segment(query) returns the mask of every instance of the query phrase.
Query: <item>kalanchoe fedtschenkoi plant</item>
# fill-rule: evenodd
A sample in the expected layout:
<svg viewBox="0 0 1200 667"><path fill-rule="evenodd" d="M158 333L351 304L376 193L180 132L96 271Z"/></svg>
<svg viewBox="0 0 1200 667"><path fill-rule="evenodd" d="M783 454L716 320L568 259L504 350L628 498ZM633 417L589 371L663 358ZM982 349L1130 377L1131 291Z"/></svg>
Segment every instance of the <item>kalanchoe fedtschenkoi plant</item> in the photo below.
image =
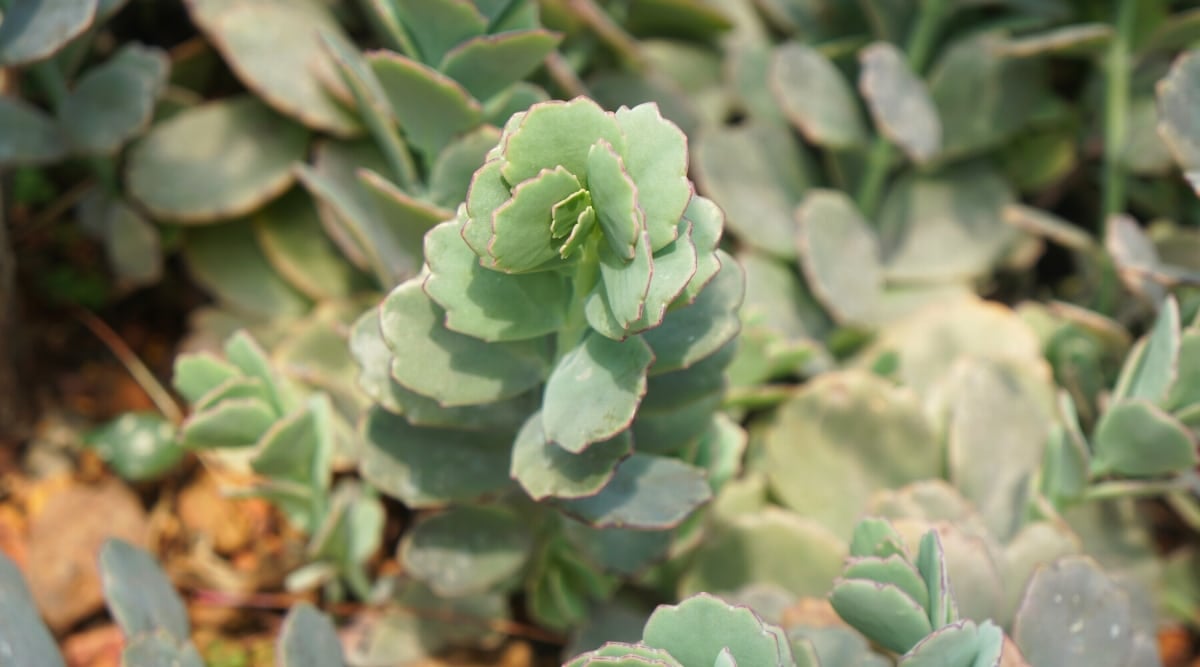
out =
<svg viewBox="0 0 1200 667"><path fill-rule="evenodd" d="M539 103L510 120L454 217L427 233L423 273L401 285L355 324L350 343L363 370L361 385L379 404L365 419L360 472L379 489L418 509L495 499L517 488L583 522L566 521L553 511L540 524L528 583L533 605L562 611L535 615L556 627L583 614L581 606L564 603L563 586L602 596L605 589L585 561L611 572L634 573L666 551L665 534L710 498L713 487L736 470L745 439L739 427L715 413L724 392L724 369L732 357L743 285L740 267L717 247L724 217L714 204L694 194L687 178L686 137L651 104L607 113L589 99ZM529 527L516 521L514 530L494 529L524 545L520 557L487 583L501 586L530 559ZM459 511L439 515L439 531L460 518L477 523L489 512ZM412 566L422 551L419 547L402 549L401 559ZM463 540L464 554L482 549Z"/></svg>

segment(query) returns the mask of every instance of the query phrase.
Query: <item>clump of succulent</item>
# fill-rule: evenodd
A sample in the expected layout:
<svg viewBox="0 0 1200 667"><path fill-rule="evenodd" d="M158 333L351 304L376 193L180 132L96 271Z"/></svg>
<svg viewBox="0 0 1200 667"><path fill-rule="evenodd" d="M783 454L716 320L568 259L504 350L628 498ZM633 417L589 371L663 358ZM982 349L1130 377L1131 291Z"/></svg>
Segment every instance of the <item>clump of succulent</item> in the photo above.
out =
<svg viewBox="0 0 1200 667"><path fill-rule="evenodd" d="M238 332L225 342L223 359L206 351L179 356L174 375L174 387L191 406L191 415L179 426L178 445L244 468L262 480L238 493L264 496L281 508L292 524L312 537L306 555L310 563L290 576L298 588L324 584L347 584L356 595L366 597L371 585L362 565L377 550L384 519L382 506L371 489L348 479L333 485L333 471L340 450L343 461L355 448L354 431L335 408L328 392L310 390L278 371L261 347L246 332Z"/></svg>
<svg viewBox="0 0 1200 667"><path fill-rule="evenodd" d="M724 369L731 358L743 286L740 267L717 247L722 227L721 210L691 191L685 137L650 104L608 113L586 98L538 104L510 120L455 216L427 233L422 274L396 287L376 311L368 312L354 326L350 343L363 369L362 386L379 404L364 420L360 473L382 491L417 509L476 502L516 492L584 522L567 521L551 511L537 543L534 571L558 571L556 586L603 592L611 587L589 583L594 577L557 535L595 534L590 554L620 571L666 550L666 534L711 497L712 487L736 472L744 437L736 425L715 413L725 389ZM454 535L456 523L512 525L522 546L508 572L520 571L531 552L532 534L509 510L462 508L429 518ZM545 577L532 578L532 599L560 609L562 592L540 588ZM621 562L620 540L640 545ZM557 619L577 618L584 610L574 605Z"/></svg>
<svg viewBox="0 0 1200 667"><path fill-rule="evenodd" d="M921 534L916 550L886 519L866 518L856 525L844 569L828 597L841 622L781 627L767 623L747 607L733 606L707 594L694 595L675 606L660 606L648 619L640 643L609 643L564 663L568 667L608 664L657 664L684 667L731 666L741 664L813 667L824 665L882 665L970 667L1008 665L1055 665L1065 667L1106 664L1134 667L1157 664L1157 648L1151 635L1136 633L1134 611L1123 591L1088 558L1064 557L1038 570L1024 589L1011 638L993 621L964 619L957 608L942 546L936 530Z"/></svg>
<svg viewBox="0 0 1200 667"><path fill-rule="evenodd" d="M134 42L126 43L103 62L80 71L102 25L125 5L125 1L84 0L52 11L36 0L18 0L7 4L0 28L0 66L25 75L26 91L13 85L14 93L0 96L0 126L5 127L5 141L0 142L0 167L58 166L69 162L82 164L95 182L79 200L78 217L86 232L101 240L116 278L124 289L155 282L163 272L159 232L125 196L115 170L126 145L151 127L158 102L166 90L171 61L163 50Z"/></svg>
<svg viewBox="0 0 1200 667"><path fill-rule="evenodd" d="M108 608L126 640L121 655L121 664L128 667L158 667L166 664L181 667L203 667L205 661L191 641L191 628L184 602L154 558L144 550L121 540L109 539L100 550L99 567ZM4 554L0 554L0 613L6 622L0 628L0 640L6 648L6 658L14 664L62 667L65 662L48 629L36 614L36 606L17 565ZM277 644L278 664L282 667L317 665L324 667L341 667L345 665L339 640L331 620L308 603L300 603L292 608L284 621Z"/></svg>

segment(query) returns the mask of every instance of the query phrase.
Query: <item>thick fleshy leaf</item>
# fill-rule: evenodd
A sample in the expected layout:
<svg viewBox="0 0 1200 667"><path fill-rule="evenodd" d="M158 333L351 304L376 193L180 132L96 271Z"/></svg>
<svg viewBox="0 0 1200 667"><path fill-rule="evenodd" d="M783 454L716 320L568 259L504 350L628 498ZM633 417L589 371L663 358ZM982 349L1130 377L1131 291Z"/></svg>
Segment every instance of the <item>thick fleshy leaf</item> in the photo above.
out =
<svg viewBox="0 0 1200 667"><path fill-rule="evenodd" d="M696 276L699 265L696 244L693 240L693 222L683 218L676 239L659 251L652 259L652 270L642 315L637 321L630 324L629 332L636 333L653 328L661 324L666 315L668 307L678 299ZM719 270L719 264L714 254L710 252L706 255L705 270Z"/></svg>
<svg viewBox="0 0 1200 667"><path fill-rule="evenodd" d="M496 507L460 507L420 520L406 535L398 554L402 565L408 573L427 584L438 596L453 597L486 593L511 580L525 564L533 547L533 537L526 522L513 511Z"/></svg>
<svg viewBox="0 0 1200 667"><path fill-rule="evenodd" d="M361 476L382 492L415 508L436 507L452 503L467 502L507 490L513 485L508 475L512 434L502 432L481 432L413 427L404 418L376 407L367 412L360 430L363 446L359 467Z"/></svg>
<svg viewBox="0 0 1200 667"><path fill-rule="evenodd" d="M555 204L565 199L582 188L580 181L562 166L545 170L514 187L508 200L495 209L491 219L492 235L486 251L494 260L493 265L496 270L517 273L537 270L560 257L552 242L551 232L552 210ZM486 217L479 223L486 224Z"/></svg>
<svg viewBox="0 0 1200 667"><path fill-rule="evenodd" d="M321 41L320 32L342 33L332 15L318 3L255 2L245 3L215 3L193 0L188 3L191 17L241 81L265 102L280 112L314 129L328 131L340 136L349 136L361 133L361 126L352 113L325 90L322 81L337 80L336 65Z"/></svg>
<svg viewBox="0 0 1200 667"><path fill-rule="evenodd" d="M6 129L0 135L0 165L39 165L59 160L67 154L68 143L58 124L48 115L24 101L14 97L0 96L0 125Z"/></svg>
<svg viewBox="0 0 1200 667"><path fill-rule="evenodd" d="M684 215L684 220L691 223L691 241L696 249L697 260L696 271L678 298L681 303L693 303L699 294L718 273L722 265L720 256L717 252L722 236L725 220L724 212L711 200L695 194L689 203Z"/></svg>
<svg viewBox="0 0 1200 667"><path fill-rule="evenodd" d="M859 667L892 667L893 661L873 651L869 643L858 632L847 626L839 625L824 626L792 626L788 628L788 634L797 662L797 667L829 667L839 665Z"/></svg>
<svg viewBox="0 0 1200 667"><path fill-rule="evenodd" d="M445 406L481 404L514 397L541 383L548 368L546 341L536 340L502 343L489 343L447 329L444 325L444 311L423 292L419 280L412 280L396 288L381 305L381 328L385 340L395 356L391 368L392 376L408 389L433 399Z"/></svg>
<svg viewBox="0 0 1200 667"><path fill-rule="evenodd" d="M155 480L176 467L182 460L185 451L175 442L175 427L159 414L150 412L127 412L88 434L85 440L109 466L122 478L133 481Z"/></svg>
<svg viewBox="0 0 1200 667"><path fill-rule="evenodd" d="M712 393L673 411L648 413L639 413L632 426L633 436L639 451L663 455L672 455L681 454L683 450L697 444L708 426L707 419L721 407L722 394Z"/></svg>
<svg viewBox="0 0 1200 667"><path fill-rule="evenodd" d="M601 139L607 141L620 156L624 150L624 140L615 119L589 98L579 97L567 102L554 101L538 104L527 110L514 127L505 127L503 142L504 159L502 174L508 184L518 184L536 176L543 170L561 167L571 174L582 176L587 174L588 156L592 145Z"/></svg>
<svg viewBox="0 0 1200 667"><path fill-rule="evenodd" d="M251 464L254 471L273 480L285 480L310 489L325 491L330 486L334 448L332 424L332 406L323 394L316 394L305 407L281 419L264 435Z"/></svg>
<svg viewBox="0 0 1200 667"><path fill-rule="evenodd" d="M1145 400L1135 399L1117 402L1101 416L1093 435L1094 456L1091 467L1095 474L1116 473L1134 477L1159 475L1186 471L1197 464L1197 443L1187 427L1161 409Z"/></svg>
<svg viewBox="0 0 1200 667"><path fill-rule="evenodd" d="M1044 31L1007 40L1000 52L1006 56L1019 58L1063 54L1092 55L1108 44L1114 32L1112 26L1102 23L1081 23Z"/></svg>
<svg viewBox="0 0 1200 667"><path fill-rule="evenodd" d="M311 303L275 271L255 239L253 227L242 220L230 223L189 229L184 237L183 257L192 276L199 284L214 294L218 301L240 312L256 317L284 317L301 315L309 309Z"/></svg>
<svg viewBox="0 0 1200 667"><path fill-rule="evenodd" d="M645 570L658 561L665 560L673 540L672 531L654 531L614 528L598 529L576 521L565 522L564 530L570 541L575 544L586 557L607 572L612 572L632 577Z"/></svg>
<svg viewBox="0 0 1200 667"><path fill-rule="evenodd" d="M581 519L598 528L624 528L648 530L661 530L675 528L698 507L711 499L711 492L701 470L674 459L635 453L618 464L616 473L606 486L593 496L561 501L557 504L568 513Z"/></svg>
<svg viewBox="0 0 1200 667"><path fill-rule="evenodd" d="M814 519L846 537L874 491L883 488L894 488L939 474L943 454L914 394L877 376L863 372L850 371L823 375L805 385L793 399L783 404L762 436L767 463L766 471L774 491L784 505ZM838 503L828 503L831 493L840 498Z"/></svg>
<svg viewBox="0 0 1200 667"><path fill-rule="evenodd" d="M450 142L444 150L438 155L431 168L429 179L429 198L437 205L450 208L456 207L465 200L475 171L484 164L486 154L499 142L500 132L494 127L486 124Z"/></svg>
<svg viewBox="0 0 1200 667"><path fill-rule="evenodd" d="M843 578L873 581L896 586L924 608L928 607L930 592L921 573L900 554L892 554L885 558L871 557L850 559L843 573Z"/></svg>
<svg viewBox="0 0 1200 667"><path fill-rule="evenodd" d="M655 254L677 238L681 230L679 222L692 197L692 187L687 177L688 156L687 139L680 129L662 116L656 105L644 104L631 109L621 108L616 111L615 118L627 142L622 155L627 172L637 186L637 204L644 216L643 222L650 236L651 247Z"/></svg>
<svg viewBox="0 0 1200 667"><path fill-rule="evenodd" d="M874 120L881 133L898 145L916 162L927 162L940 151L942 138L941 122L926 85L910 68L902 52L890 43L878 42L860 52L861 71L859 86Z"/></svg>
<svg viewBox="0 0 1200 667"><path fill-rule="evenodd" d="M1181 339L1179 306L1174 297L1168 297L1164 302L1157 319L1147 338L1130 352L1113 394L1113 400L1132 399L1143 399L1152 403L1161 403L1176 380L1180 358Z"/></svg>
<svg viewBox="0 0 1200 667"><path fill-rule="evenodd" d="M484 34L488 27L488 20L479 10L476 3L457 0L398 0L391 3L400 22L407 27L414 45L422 61L435 67L453 47L468 39Z"/></svg>
<svg viewBox="0 0 1200 667"><path fill-rule="evenodd" d="M193 448L246 447L255 444L277 419L275 412L264 401L253 398L235 398L223 402L206 411L192 414L181 426L180 441L183 446Z"/></svg>
<svg viewBox="0 0 1200 667"><path fill-rule="evenodd" d="M1180 410L1200 404L1200 330L1191 329L1184 332L1180 342L1180 349L1178 375L1168 394L1168 397L1164 405L1171 410Z"/></svg>
<svg viewBox="0 0 1200 667"><path fill-rule="evenodd" d="M589 323L599 332L610 338L622 340L645 314L646 302L654 270L654 261L650 254L650 243L648 235L643 229L638 236L631 261L615 255L609 244L601 244L599 251L600 276L601 280L589 298L586 311Z"/></svg>
<svg viewBox="0 0 1200 667"><path fill-rule="evenodd" d="M445 54L438 68L448 76L457 81L478 100L488 100L505 88L525 77L539 67L546 55L555 49L561 40L561 36L544 30L530 30L477 37L460 44Z"/></svg>
<svg viewBox="0 0 1200 667"><path fill-rule="evenodd" d="M612 478L619 462L631 453L632 441L629 432L623 432L606 441L594 443L581 453L569 452L546 437L540 412L531 416L521 429L513 446L510 475L535 501L549 497L562 498L576 498L596 495Z"/></svg>
<svg viewBox="0 0 1200 667"><path fill-rule="evenodd" d="M1029 135L1027 128L1055 99L1045 83L1046 64L1036 59L1023 60L1006 57L1000 52L1006 44L1002 35L992 31L982 31L952 43L933 66L928 77L929 88L942 125L942 149L938 157L944 160L963 157L1004 145L1006 141Z"/></svg>
<svg viewBox="0 0 1200 667"><path fill-rule="evenodd" d="M851 324L868 324L872 322L884 285L884 272L878 238L849 197L838 191L812 190L796 212L797 226L797 250L807 283L826 308L841 322Z"/></svg>
<svg viewBox="0 0 1200 667"><path fill-rule="evenodd" d="M978 165L959 167L941 174L928 176L913 174L903 177L890 189L881 206L879 222L882 235L887 279L903 282L939 282L976 277L987 273L1000 259L1016 237L1016 230L1004 222L1003 209L1014 200L1014 195L1005 181L988 167Z"/></svg>
<svg viewBox="0 0 1200 667"><path fill-rule="evenodd" d="M1013 628L1013 637L1028 662L1033 665L1054 665L1064 667L1122 667L1132 651L1132 621L1129 600L1123 590L1088 557L1068 557L1040 570L1034 576L1027 589Z"/></svg>
<svg viewBox="0 0 1200 667"><path fill-rule="evenodd" d="M482 110L478 102L456 81L425 65L388 51L377 51L368 55L367 59L389 101L391 110L410 144L431 160L454 138L481 123Z"/></svg>
<svg viewBox="0 0 1200 667"><path fill-rule="evenodd" d="M103 241L109 264L121 285L127 287L153 284L161 278L164 264L159 230L124 200L97 187L84 197L77 210L81 221L99 233Z"/></svg>
<svg viewBox="0 0 1200 667"><path fill-rule="evenodd" d="M423 284L424 291L446 311L446 325L449 329L488 341L519 340L543 336L557 331L564 321L570 296L569 287L560 273L542 272L512 275L481 268L477 257L466 244L461 235L462 224L456 220L438 225L425 236L425 252L430 271Z"/></svg>
<svg viewBox="0 0 1200 667"><path fill-rule="evenodd" d="M303 159L307 146L308 132L301 126L285 122L274 112L252 97L241 96L213 102L186 110L157 125L131 148L125 174L130 193L158 218L185 223L207 223L247 213L286 191L294 179L292 163Z"/></svg>
<svg viewBox="0 0 1200 667"><path fill-rule="evenodd" d="M793 259L795 255L793 209L801 200L810 183L806 155L786 126L748 122L738 126L705 129L696 136L693 175L700 190L708 195L726 213L728 226L741 240L764 252L786 259Z"/></svg>
<svg viewBox="0 0 1200 667"><path fill-rule="evenodd" d="M638 200L638 189L626 168L624 161L611 144L601 139L590 147L587 158L587 186L597 213L598 220L611 252L625 262L634 259L635 247L644 228L644 221Z"/></svg>
<svg viewBox="0 0 1200 667"><path fill-rule="evenodd" d="M64 667L65 663L54 638L38 613L36 604L20 569L7 554L0 553L0 644L3 648L5 659L14 666L19 664L40 665L47 667Z"/></svg>
<svg viewBox="0 0 1200 667"><path fill-rule="evenodd" d="M578 346L563 355L547 381L544 393L542 419L546 438L569 452L578 454L594 443L607 440L628 428L646 391L646 372L654 358L649 345L638 336L620 342L589 332Z"/></svg>
<svg viewBox="0 0 1200 667"><path fill-rule="evenodd" d="M791 667L793 660L789 644L781 629L766 623L747 607L735 607L709 594L700 594L673 606L659 606L648 620L644 629L642 642L648 646L665 649L683 665L712 666L724 649L741 665L768 667Z"/></svg>
<svg viewBox="0 0 1200 667"><path fill-rule="evenodd" d="M1003 632L988 620L978 626L970 620L953 624L939 629L916 645L912 650L901 658L899 665L903 667L943 667L947 665L966 667L998 667L1004 639Z"/></svg>
<svg viewBox="0 0 1200 667"><path fill-rule="evenodd" d="M345 297L364 287L366 280L344 258L325 233L312 200L301 190L295 190L252 215L251 220L256 238L263 253L273 268L293 286L307 296L316 300Z"/></svg>
<svg viewBox="0 0 1200 667"><path fill-rule="evenodd" d="M79 152L108 154L115 153L124 143L143 130L150 122L156 102L166 83L169 66L167 55L159 49L147 48L135 43L126 46L106 62L87 71L76 84L64 101L60 112L63 126L74 148Z"/></svg>
<svg viewBox="0 0 1200 667"><path fill-rule="evenodd" d="M65 3L58 0L15 0L6 4L3 20L0 24L0 64L8 66L23 65L48 58L92 25L97 11L98 0L79 0Z"/></svg>
<svg viewBox="0 0 1200 667"><path fill-rule="evenodd" d="M142 549L120 539L109 539L102 546L99 557L100 576L109 610L127 638L162 630L179 643L190 640L190 625L186 609L174 586L152 556Z"/></svg>
<svg viewBox="0 0 1200 667"><path fill-rule="evenodd" d="M865 142L867 135L858 100L853 89L836 66L818 50L798 42L788 42L776 49L771 57L769 80L770 90L779 103L790 122L798 128L810 143L842 149L858 146Z"/></svg>
<svg viewBox="0 0 1200 667"><path fill-rule="evenodd" d="M354 324L350 332L349 348L361 371L357 380L363 391L389 411L404 415L407 421L415 426L446 427L462 430L515 432L540 401L540 396L531 391L511 399L481 406L443 407L433 400L406 389L391 376L390 369L392 354L383 339L379 324L379 310L373 308L364 313Z"/></svg>
<svg viewBox="0 0 1200 667"><path fill-rule="evenodd" d="M389 235L401 246L413 254L420 255L415 250L421 247L425 234L437 224L454 217L453 212L433 205L410 194L377 171L366 167L362 167L356 170L356 175L375 204L379 220L385 224Z"/></svg>
<svg viewBox="0 0 1200 667"><path fill-rule="evenodd" d="M344 667L345 663L340 640L335 627L329 617L319 611L308 602L300 602L291 608L284 620L277 643L277 652L281 661L281 667Z"/></svg>
<svg viewBox="0 0 1200 667"><path fill-rule="evenodd" d="M654 351L655 360L649 374L656 375L689 367L712 354L736 335L741 326L736 313L743 299L745 282L742 270L734 259L722 251L717 251L722 266L720 271L691 304L670 312L661 325L641 335Z"/></svg>
<svg viewBox="0 0 1200 667"><path fill-rule="evenodd" d="M951 587L945 551L937 530L930 530L922 536L918 547L915 565L923 578L928 592L927 615L933 627L939 627L957 620L959 616L957 605Z"/></svg>
<svg viewBox="0 0 1200 667"><path fill-rule="evenodd" d="M835 585L830 596L831 602L838 615L868 638L890 650L899 653L906 653L931 632L932 628L924 610L920 605L898 587L865 580L842 580Z"/></svg>
<svg viewBox="0 0 1200 667"><path fill-rule="evenodd" d="M563 667L684 667L669 652L639 644L625 644L610 642L599 648L576 657L566 663Z"/></svg>
<svg viewBox="0 0 1200 667"><path fill-rule="evenodd" d="M1161 117L1159 125L1159 132L1180 166L1190 174L1200 169L1200 121L1193 112L1200 97L1200 53L1192 51L1183 55L1175 61L1168 75L1157 84L1157 93Z"/></svg>
<svg viewBox="0 0 1200 667"><path fill-rule="evenodd" d="M752 583L775 584L798 596L824 596L841 571L847 551L846 544L818 522L776 507L769 507L760 511L738 515L698 546L693 562L679 584L680 596L702 591L732 592ZM796 567L796 563L804 563L804 567Z"/></svg>
<svg viewBox="0 0 1200 667"><path fill-rule="evenodd" d="M1042 460L1053 419L1053 386L1047 379L997 364L963 359L942 385L946 396L948 417L946 431L949 478L962 494L980 510L993 534L1002 541L1009 539L1026 520L1027 495ZM1003 457L996 457L995 452L1004 452Z"/></svg>

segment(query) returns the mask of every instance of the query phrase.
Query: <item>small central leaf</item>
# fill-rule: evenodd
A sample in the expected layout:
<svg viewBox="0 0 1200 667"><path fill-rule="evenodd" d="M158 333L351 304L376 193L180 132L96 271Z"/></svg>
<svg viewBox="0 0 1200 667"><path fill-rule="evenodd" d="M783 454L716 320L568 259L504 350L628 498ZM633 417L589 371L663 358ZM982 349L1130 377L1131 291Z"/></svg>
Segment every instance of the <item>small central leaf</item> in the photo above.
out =
<svg viewBox="0 0 1200 667"><path fill-rule="evenodd" d="M553 206L552 212L551 235L555 240L571 234L584 212L591 207L591 198L587 190L581 189Z"/></svg>

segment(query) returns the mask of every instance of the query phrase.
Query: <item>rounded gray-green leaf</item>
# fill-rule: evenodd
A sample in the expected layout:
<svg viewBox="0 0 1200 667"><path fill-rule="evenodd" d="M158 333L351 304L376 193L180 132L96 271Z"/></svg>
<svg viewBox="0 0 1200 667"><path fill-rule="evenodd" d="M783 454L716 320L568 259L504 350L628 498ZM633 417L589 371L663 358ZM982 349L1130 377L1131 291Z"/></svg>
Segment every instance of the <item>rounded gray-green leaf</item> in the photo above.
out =
<svg viewBox="0 0 1200 667"><path fill-rule="evenodd" d="M1192 51L1185 54L1176 60L1168 75L1156 85L1161 118L1158 130L1177 162L1187 171L1200 169L1200 120L1194 113L1196 106L1200 101L1200 52Z"/></svg>
<svg viewBox="0 0 1200 667"><path fill-rule="evenodd" d="M463 240L461 233L462 223L456 220L443 223L431 230L425 237L425 256L430 271L423 284L424 291L446 311L446 327L451 330L487 341L521 340L543 336L556 332L564 322L571 293L564 276L556 272L541 272L513 275L488 270L480 266L478 257Z"/></svg>
<svg viewBox="0 0 1200 667"><path fill-rule="evenodd" d="M933 630L925 610L901 589L893 585L864 580L843 580L835 585L830 597L831 602L838 615L873 641L896 653L906 653Z"/></svg>
<svg viewBox="0 0 1200 667"><path fill-rule="evenodd" d="M710 500L712 495L702 471L675 459L635 453L617 466L616 473L606 486L593 496L560 502L559 506L565 511L599 528L625 528L649 530L663 530L676 527L697 508Z"/></svg>
<svg viewBox="0 0 1200 667"><path fill-rule="evenodd" d="M564 667L683 667L669 652L639 644L629 644L610 642L597 649L578 656L566 663Z"/></svg>
<svg viewBox="0 0 1200 667"><path fill-rule="evenodd" d="M188 229L184 237L183 256L189 271L196 282L211 292L217 301L243 314L253 317L295 317L303 314L310 309L312 303L275 271L255 238L253 226L246 221L241 220L229 223Z"/></svg>
<svg viewBox="0 0 1200 667"><path fill-rule="evenodd" d="M407 535L400 548L399 557L407 572L429 585L432 590L441 596L452 597L486 593L512 580L529 559L533 545L533 539L526 521L508 509L492 507L461 507L420 520Z"/></svg>
<svg viewBox="0 0 1200 667"><path fill-rule="evenodd" d="M816 190L810 192L796 212L797 228L797 250L807 283L829 312L841 323L865 325L873 322L884 287L884 272L879 239L850 198L838 191Z"/></svg>
<svg viewBox="0 0 1200 667"><path fill-rule="evenodd" d="M287 122L255 98L242 96L213 102L186 110L159 124L132 147L126 169L126 177L130 193L158 218L183 223L208 223L245 214L286 191L294 180L292 163L303 160L308 142L308 131L301 126Z"/></svg>
<svg viewBox="0 0 1200 667"><path fill-rule="evenodd" d="M15 0L5 3L3 19L0 23L0 64L9 66L22 65L49 58L92 25L97 11L98 0L74 0L67 2L60 0Z"/></svg>
<svg viewBox="0 0 1200 667"><path fill-rule="evenodd" d="M449 330L444 325L444 311L422 291L420 281L415 279L398 286L381 305L381 328L385 340L395 356L392 365L392 376L408 389L431 398L448 407L488 403L516 396L541 383L548 369L548 344L541 339L503 343L491 343Z"/></svg>
<svg viewBox="0 0 1200 667"><path fill-rule="evenodd" d="M184 450L175 441L175 429L171 423L156 413L128 412L88 434L87 441L118 475L127 480L141 481L158 478L176 467L183 458Z"/></svg>
<svg viewBox="0 0 1200 667"><path fill-rule="evenodd" d="M162 630L179 643L190 640L190 626L186 609L173 585L153 557L142 549L118 539L109 539L101 549L99 559L101 579L109 609L125 636L130 637Z"/></svg>
<svg viewBox="0 0 1200 667"><path fill-rule="evenodd" d="M287 614L278 639L278 652L282 660L281 667L343 667L345 663L337 631L331 620L306 601L294 606Z"/></svg>
<svg viewBox="0 0 1200 667"><path fill-rule="evenodd" d="M621 342L590 332L578 346L564 354L548 378L544 394L542 419L546 438L569 452L580 453L593 443L609 439L628 428L634 418L647 386L646 373L654 358L649 345L640 337L632 337Z"/></svg>
<svg viewBox="0 0 1200 667"><path fill-rule="evenodd" d="M747 607L736 607L708 594L699 594L673 606L659 606L648 620L644 629L642 641L645 645L666 650L683 665L712 665L725 650L741 665L757 667L791 667L794 663L789 642L781 629L765 622Z"/></svg>
<svg viewBox="0 0 1200 667"><path fill-rule="evenodd" d="M744 242L760 250L783 259L793 259L795 255L793 209L801 200L811 181L807 156L789 129L783 124L762 124L749 122L740 126L704 129L695 138L695 177L700 189L725 211L729 228Z"/></svg>
<svg viewBox="0 0 1200 667"><path fill-rule="evenodd" d="M476 99L487 100L535 70L543 60L561 41L562 36L543 30L528 30L478 37L462 43L446 53L439 67L445 74L461 83Z"/></svg>
<svg viewBox="0 0 1200 667"><path fill-rule="evenodd" d="M12 665L37 665L47 667L64 667L65 663L54 638L38 613L37 606L19 567L5 554L0 551L0 618L3 622L0 626L0 646L4 647L5 661Z"/></svg>
<svg viewBox="0 0 1200 667"><path fill-rule="evenodd" d="M365 415L360 430L363 445L359 465L360 475L382 492L415 508L436 507L459 502L467 502L491 495L498 495L512 487L509 470L512 434L492 431L483 433L468 431L414 427L402 417L373 406Z"/></svg>
<svg viewBox="0 0 1200 667"><path fill-rule="evenodd" d="M979 625L969 620L942 627L924 639L900 659L899 667L941 667L948 665L995 667L999 665L1004 642L1003 632L988 620Z"/></svg>
<svg viewBox="0 0 1200 667"><path fill-rule="evenodd" d="M119 150L124 143L144 130L150 122L157 100L165 86L170 65L167 55L161 50L130 43L108 61L85 72L63 103L61 113L62 125L76 150L83 153L112 154Z"/></svg>
<svg viewBox="0 0 1200 667"><path fill-rule="evenodd" d="M510 475L533 499L540 500L550 497L561 498L576 498L596 495L613 477L619 462L630 454L633 442L628 432L624 432L604 442L594 443L581 453L572 453L546 438L540 412L530 416L520 431L513 446Z"/></svg>
<svg viewBox="0 0 1200 667"><path fill-rule="evenodd" d="M241 81L272 107L314 129L328 131L340 136L350 136L361 132L361 127L354 115L325 90L322 81L337 79L336 66L320 39L320 31L339 31L336 21L319 3L297 2L214 3L201 0L191 0L187 4L191 16Z"/></svg>
<svg viewBox="0 0 1200 667"><path fill-rule="evenodd" d="M842 149L858 146L865 142L867 135L857 97L839 69L818 50L797 42L788 42L775 49L769 67L769 84L771 92L782 108L789 121L798 128L810 143Z"/></svg>
<svg viewBox="0 0 1200 667"><path fill-rule="evenodd" d="M255 236L264 256L279 275L297 290L314 300L343 298L368 286L364 275L355 270L325 233L314 202L303 190L294 189L287 194L254 214L251 219Z"/></svg>
<svg viewBox="0 0 1200 667"><path fill-rule="evenodd" d="M1094 455L1091 468L1094 474L1115 473L1132 477L1148 477L1186 471L1197 464L1196 439L1186 426L1161 409L1145 400L1136 399L1123 401L1112 406L1101 416L1093 435Z"/></svg>
<svg viewBox="0 0 1200 667"><path fill-rule="evenodd" d="M0 96L0 126L6 129L0 135L0 165L39 165L55 161L65 157L68 151L68 143L59 125L48 115L22 100L7 96Z"/></svg>
<svg viewBox="0 0 1200 667"><path fill-rule="evenodd" d="M716 254L722 264L719 273L704 287L693 303L669 312L660 326L641 334L654 352L655 362L649 371L652 376L686 368L708 357L737 335L741 325L736 313L744 298L745 279L742 269L734 259L719 249Z"/></svg>
<svg viewBox="0 0 1200 667"><path fill-rule="evenodd" d="M847 537L873 493L882 488L898 488L914 481L939 476L944 455L916 397L909 389L897 387L883 378L864 372L848 371L823 375L803 387L793 399L783 404L762 435L769 481L783 504L822 523L830 530Z"/></svg>
<svg viewBox="0 0 1200 667"><path fill-rule="evenodd" d="M483 113L480 103L467 92L458 81L414 60L386 51L378 51L368 55L367 60L390 104L390 109L409 143L422 152L431 163L452 139L480 124Z"/></svg>
<svg viewBox="0 0 1200 667"><path fill-rule="evenodd" d="M1039 570L1030 581L1013 627L1013 638L1030 665L1054 665L1058 667L1123 667L1133 650L1133 623L1131 606L1127 594L1088 557L1067 557Z"/></svg>
<svg viewBox="0 0 1200 667"><path fill-rule="evenodd" d="M889 43L879 42L868 47L859 54L862 67L859 85L876 125L884 136L898 145L916 162L928 162L941 150L942 135L941 122L926 85L910 68L902 52Z"/></svg>
<svg viewBox="0 0 1200 667"><path fill-rule="evenodd" d="M798 596L825 596L841 571L847 550L846 543L818 522L777 507L770 507L753 513L741 514L698 547L693 563L680 581L679 594L686 595L702 591L725 592L735 591L750 583L770 583L778 585ZM796 567L796 563L804 563L804 567Z"/></svg>

